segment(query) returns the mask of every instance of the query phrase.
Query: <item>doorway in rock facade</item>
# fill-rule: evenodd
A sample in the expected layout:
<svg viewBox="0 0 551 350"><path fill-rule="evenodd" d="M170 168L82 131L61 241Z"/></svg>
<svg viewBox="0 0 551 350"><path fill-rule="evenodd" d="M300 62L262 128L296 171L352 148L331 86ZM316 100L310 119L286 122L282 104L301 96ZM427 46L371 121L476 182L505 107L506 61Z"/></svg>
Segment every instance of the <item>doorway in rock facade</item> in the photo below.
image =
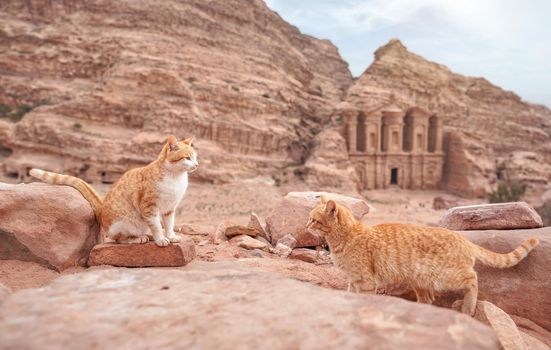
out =
<svg viewBox="0 0 551 350"><path fill-rule="evenodd" d="M390 184L393 185L398 185L398 168L391 168L391 173Z"/></svg>

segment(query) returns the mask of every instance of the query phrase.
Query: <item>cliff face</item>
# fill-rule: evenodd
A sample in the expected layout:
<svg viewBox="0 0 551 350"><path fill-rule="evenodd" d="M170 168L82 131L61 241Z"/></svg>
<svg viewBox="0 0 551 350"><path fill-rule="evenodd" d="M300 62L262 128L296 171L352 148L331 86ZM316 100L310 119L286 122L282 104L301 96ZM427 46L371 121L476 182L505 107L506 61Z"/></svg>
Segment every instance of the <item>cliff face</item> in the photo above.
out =
<svg viewBox="0 0 551 350"><path fill-rule="evenodd" d="M417 105L444 117L446 158L443 189L469 196L485 196L499 178L517 179L528 183L532 194L539 194L551 178L551 111L542 106L532 105L480 78L463 77L410 52L396 39L376 51L374 63L354 82L347 66L332 43L304 35L267 8L261 0L206 1L202 0L170 0L159 2L144 0L109 1L103 0L29 1L5 0L0 3L0 162L8 173L23 178L28 168L36 166L80 176L89 181L111 182L130 167L144 164L155 158L167 135L195 136L202 166L193 178L210 182L221 182L258 176L300 179L317 188L341 188L344 192L355 191L355 174L349 163L344 140L337 131L338 118L330 118L336 105L345 103L364 109L390 102L402 107Z"/></svg>
<svg viewBox="0 0 551 350"><path fill-rule="evenodd" d="M234 178L261 175L305 160L312 138L329 118L333 106L339 102L352 80L348 67L332 44L302 34L271 11L259 0L206 1L202 0L134 1L64 1L36 0L30 1L4 0L0 4L0 103L16 112L22 108L32 109L15 123L1 119L0 150L8 172L23 173L31 165L72 173L90 180L111 181L130 166L144 164L154 158L168 133L182 136L195 135L203 166L198 175L206 181L227 181Z"/></svg>
<svg viewBox="0 0 551 350"><path fill-rule="evenodd" d="M393 40L376 51L374 63L358 78L348 91L345 101L357 107L368 109L382 103L393 102L401 107L417 105L443 117L444 126L447 133L445 143L447 153L444 188L459 194L483 196L500 177L527 182L533 191L539 191L551 177L549 164L550 154L551 111L544 107L524 102L516 95L493 85L483 78L472 78L453 73L447 67L429 61L408 51L399 40Z"/></svg>

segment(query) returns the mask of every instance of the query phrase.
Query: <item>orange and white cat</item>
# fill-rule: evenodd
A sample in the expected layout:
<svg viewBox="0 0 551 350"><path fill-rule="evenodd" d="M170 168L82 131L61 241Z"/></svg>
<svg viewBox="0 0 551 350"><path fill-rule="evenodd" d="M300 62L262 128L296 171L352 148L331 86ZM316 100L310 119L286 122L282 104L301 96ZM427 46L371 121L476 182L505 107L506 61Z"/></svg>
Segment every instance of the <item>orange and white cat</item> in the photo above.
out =
<svg viewBox="0 0 551 350"><path fill-rule="evenodd" d="M196 170L198 166L197 155L192 145L192 137L179 142L174 136L169 136L167 141L157 159L146 166L127 171L113 186L104 199L87 183L81 179L72 176L53 173L38 169L33 169L29 172L32 176L51 184L65 185L73 187L78 190L91 205L101 228L99 241L101 242L104 235L113 240L120 243L145 243L149 240L148 235L150 231L156 244L160 246L166 246L171 242L179 242L182 238L174 233L175 210L182 199L188 187L188 173ZM163 226L167 235L163 234Z"/></svg>
<svg viewBox="0 0 551 350"><path fill-rule="evenodd" d="M378 287L396 283L406 283L414 289L418 302L431 304L434 300L434 293L451 290L465 291L462 312L473 315L476 307L478 288L477 275L473 267L477 259L486 265L498 268L504 268L513 266L520 262L540 242L533 238L525 241L511 253L505 254L494 253L472 243L460 234L444 228L419 226L404 224L383 224L370 227L356 220L348 209L322 196L320 204L311 211L307 226L310 231L325 238L330 247L333 262L346 273L349 279L349 291L374 293Z"/></svg>

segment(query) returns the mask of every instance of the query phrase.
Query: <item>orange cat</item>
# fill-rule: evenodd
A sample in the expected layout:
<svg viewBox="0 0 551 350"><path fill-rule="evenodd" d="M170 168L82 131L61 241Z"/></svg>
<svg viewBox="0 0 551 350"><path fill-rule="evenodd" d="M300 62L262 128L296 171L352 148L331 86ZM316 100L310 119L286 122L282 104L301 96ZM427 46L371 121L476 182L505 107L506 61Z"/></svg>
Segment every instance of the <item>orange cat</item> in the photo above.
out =
<svg viewBox="0 0 551 350"><path fill-rule="evenodd" d="M29 174L50 184L68 185L78 190L91 205L101 228L100 241L104 234L111 239L121 243L144 243L148 241L147 233L151 230L155 243L159 246L166 246L171 242L179 242L182 238L174 233L174 222L175 210L185 193L188 185L188 172L192 172L198 167L197 156L191 144L192 138L186 139L180 142L173 136L169 136L167 142L156 160L144 167L132 169L124 174L113 186L103 201L97 192L86 182L78 178L49 172L38 169L32 169ZM162 226L164 226L166 237L162 234Z"/></svg>
<svg viewBox="0 0 551 350"><path fill-rule="evenodd" d="M533 238L525 241L511 253L505 254L494 253L472 243L461 235L445 228L425 227L403 224L383 224L370 227L356 220L348 209L322 196L320 204L312 210L307 226L309 230L325 238L330 247L333 262L347 274L349 279L349 291L374 293L377 287L392 283L407 283L414 289L418 302L431 304L434 299L434 291L461 290L465 291L462 312L473 315L476 307L478 288L477 275L473 268L476 259L489 266L503 268L514 266L522 260L540 242Z"/></svg>

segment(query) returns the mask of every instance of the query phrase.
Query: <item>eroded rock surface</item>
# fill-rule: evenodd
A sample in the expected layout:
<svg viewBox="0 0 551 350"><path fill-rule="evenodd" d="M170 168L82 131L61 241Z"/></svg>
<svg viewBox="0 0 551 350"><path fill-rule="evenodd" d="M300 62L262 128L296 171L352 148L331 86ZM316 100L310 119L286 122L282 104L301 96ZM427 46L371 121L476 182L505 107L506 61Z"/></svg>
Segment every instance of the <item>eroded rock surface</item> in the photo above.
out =
<svg viewBox="0 0 551 350"><path fill-rule="evenodd" d="M59 271L76 266L84 266L91 248L95 244L99 231L94 214L90 205L77 190L66 186L55 186L37 183L15 185L0 183L0 259L13 259L36 262Z"/></svg>
<svg viewBox="0 0 551 350"><path fill-rule="evenodd" d="M483 78L466 77L455 73L445 66L428 60L411 52L398 40L394 39L376 51L374 61L347 91L346 103L367 112L392 103L403 109L413 106L418 106L442 117L446 134L444 147L447 154L443 183L445 189L462 196L486 196L500 177L524 182L529 185L528 196L539 196L551 179L550 154L551 110L543 106L528 103L512 92L501 89Z"/></svg>
<svg viewBox="0 0 551 350"><path fill-rule="evenodd" d="M462 232L469 240L483 247L496 252L507 253L516 248L524 240L534 237L540 240L540 244L522 261L514 267L503 269L498 269L485 266L478 262L475 266L478 276L479 291L478 299L491 302L511 316L516 315L532 321L546 329L551 329L551 293L544 292L551 290L551 280L548 275L551 270L551 228L529 230L489 231L466 231ZM437 303L449 306L458 298L462 298L461 294L447 295Z"/></svg>
<svg viewBox="0 0 551 350"><path fill-rule="evenodd" d="M538 213L530 206L524 202L511 202L509 203L502 203L473 205L450 208L444 215L440 221L439 225L453 230L480 230L503 229L513 230L514 229L522 229L539 228L543 226L542 219Z"/></svg>
<svg viewBox="0 0 551 350"><path fill-rule="evenodd" d="M192 239L184 236L179 243L172 243L165 247L159 247L154 242L150 242L143 244L128 244L106 243L97 245L92 249L88 262L89 266L107 265L127 267L173 267L184 266L193 260L196 254L195 249L195 245Z"/></svg>
<svg viewBox="0 0 551 350"><path fill-rule="evenodd" d="M429 349L496 349L496 339L490 328L460 313L382 296L368 296L330 290L289 279L251 270L223 267L215 263L194 263L184 270L118 269L105 269L61 277L46 287L14 293L6 299L0 310L0 330L3 345L8 348L59 348L71 343L74 349L88 349L102 347L124 349L159 348L163 347L180 348L229 349L239 348L302 349Z"/></svg>
<svg viewBox="0 0 551 350"><path fill-rule="evenodd" d="M370 206L363 200L334 193L320 192L291 192L286 195L281 203L266 219L266 225L272 239L272 244L276 244L280 239L288 234L292 234L297 241L296 247L302 247L317 246L321 244L320 238L306 230L306 226L309 216L311 210L320 203L320 196L324 195L349 208L357 219L360 219L369 212Z"/></svg>
<svg viewBox="0 0 551 350"><path fill-rule="evenodd" d="M531 336L519 330L517 326L509 315L492 303L485 301L478 301L476 307L474 318L491 327L494 331L500 343L500 349L507 350L544 350L548 349L546 344ZM453 308L459 311L463 303L462 301L454 303Z"/></svg>
<svg viewBox="0 0 551 350"><path fill-rule="evenodd" d="M80 176L91 181L113 182L128 168L147 163L156 157L167 134L178 131L180 137L193 135L203 163L211 166L200 167L193 177L218 182L262 174L269 176L283 166L301 163L308 155L309 143L329 118L333 108L352 81L352 75L333 44L301 33L268 8L263 1L239 1L206 2L199 0L149 2L66 1L54 4L47 0L28 2L5 0L0 3L0 71L0 103L16 110L24 105L32 108L17 124L7 122L0 129L0 145L13 152L4 164L9 172L24 178L26 166L31 165Z"/></svg>

